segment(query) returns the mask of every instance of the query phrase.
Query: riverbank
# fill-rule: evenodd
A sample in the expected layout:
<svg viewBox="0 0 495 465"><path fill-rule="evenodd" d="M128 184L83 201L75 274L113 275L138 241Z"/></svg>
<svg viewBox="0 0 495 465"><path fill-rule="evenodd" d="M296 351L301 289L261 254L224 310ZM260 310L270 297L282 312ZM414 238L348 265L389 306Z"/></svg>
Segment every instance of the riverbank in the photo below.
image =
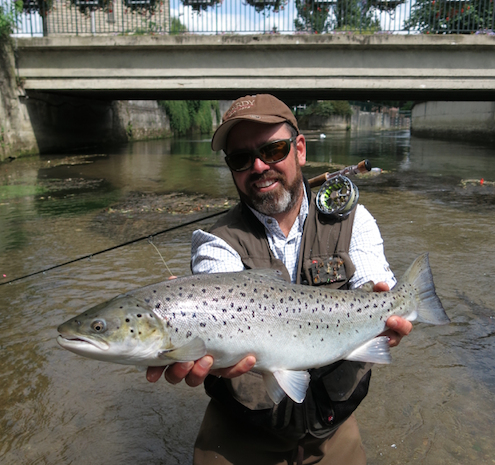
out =
<svg viewBox="0 0 495 465"><path fill-rule="evenodd" d="M411 135L416 137L463 141L490 142L495 140L495 102L449 102L431 101L416 104L412 111Z"/></svg>

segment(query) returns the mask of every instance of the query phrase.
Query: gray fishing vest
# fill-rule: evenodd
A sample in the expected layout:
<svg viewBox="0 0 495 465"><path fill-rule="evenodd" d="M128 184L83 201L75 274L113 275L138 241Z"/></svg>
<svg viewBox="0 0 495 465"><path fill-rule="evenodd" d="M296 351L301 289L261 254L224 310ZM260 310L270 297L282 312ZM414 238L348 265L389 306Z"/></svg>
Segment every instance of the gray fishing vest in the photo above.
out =
<svg viewBox="0 0 495 465"><path fill-rule="evenodd" d="M261 375L251 372L231 380L212 376L207 377L204 384L208 395L222 404L234 415L245 421L292 438L300 438L308 433L319 438L327 436L348 418L367 394L371 373L369 364L357 362L339 361L328 366L310 370L311 379L305 400L299 405L286 396L278 405L274 404L266 392ZM298 283L346 289L355 269L348 255L355 210L344 220L335 220L317 211L313 194L306 182L306 190L310 199L308 215L304 226L298 268ZM280 270L286 280L290 282L290 276L282 261L275 258L269 246L264 227L245 204L239 203L210 229L211 233L221 238L236 250L246 268L270 268Z"/></svg>

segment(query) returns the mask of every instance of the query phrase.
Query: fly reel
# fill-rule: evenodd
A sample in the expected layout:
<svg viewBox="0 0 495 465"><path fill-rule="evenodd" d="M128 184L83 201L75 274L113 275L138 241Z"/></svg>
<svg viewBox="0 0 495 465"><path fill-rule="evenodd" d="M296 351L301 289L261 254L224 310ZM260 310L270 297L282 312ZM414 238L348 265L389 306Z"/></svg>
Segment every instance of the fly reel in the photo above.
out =
<svg viewBox="0 0 495 465"><path fill-rule="evenodd" d="M337 218L342 219L349 215L358 202L359 194L357 186L348 178L342 175L338 175L327 180L321 187L316 196L316 204L319 211L324 214L333 216Z"/></svg>

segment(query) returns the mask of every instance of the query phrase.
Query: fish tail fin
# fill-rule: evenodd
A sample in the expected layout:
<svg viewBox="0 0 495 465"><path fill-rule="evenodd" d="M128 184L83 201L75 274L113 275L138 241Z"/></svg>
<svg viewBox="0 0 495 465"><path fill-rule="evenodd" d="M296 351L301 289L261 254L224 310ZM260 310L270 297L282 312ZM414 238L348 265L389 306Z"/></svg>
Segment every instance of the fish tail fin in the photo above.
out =
<svg viewBox="0 0 495 465"><path fill-rule="evenodd" d="M439 298L436 293L432 274L429 263L428 252L417 258L411 265L405 273L398 285L413 286L417 291L419 302L415 314L408 319L435 325L443 325L451 322L445 311Z"/></svg>

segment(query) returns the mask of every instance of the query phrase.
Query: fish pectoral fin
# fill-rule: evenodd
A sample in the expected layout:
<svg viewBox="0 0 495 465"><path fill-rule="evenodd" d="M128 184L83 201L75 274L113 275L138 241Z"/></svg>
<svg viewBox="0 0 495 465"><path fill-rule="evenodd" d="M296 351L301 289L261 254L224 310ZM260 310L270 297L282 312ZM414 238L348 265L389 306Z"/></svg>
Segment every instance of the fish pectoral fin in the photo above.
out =
<svg viewBox="0 0 495 465"><path fill-rule="evenodd" d="M157 357L164 360L169 359L173 360L173 362L195 361L203 357L207 353L206 348L204 341L200 338L196 337L185 345L175 348L163 350L158 352Z"/></svg>
<svg viewBox="0 0 495 465"><path fill-rule="evenodd" d="M272 374L281 389L296 403L302 403L305 398L310 379L310 374L306 371L277 370ZM270 391L269 393L271 398Z"/></svg>
<svg viewBox="0 0 495 465"><path fill-rule="evenodd" d="M359 347L345 357L345 360L352 361L366 362L386 364L391 363L392 359L390 353L390 349L387 336L380 336L382 337L377 337Z"/></svg>

